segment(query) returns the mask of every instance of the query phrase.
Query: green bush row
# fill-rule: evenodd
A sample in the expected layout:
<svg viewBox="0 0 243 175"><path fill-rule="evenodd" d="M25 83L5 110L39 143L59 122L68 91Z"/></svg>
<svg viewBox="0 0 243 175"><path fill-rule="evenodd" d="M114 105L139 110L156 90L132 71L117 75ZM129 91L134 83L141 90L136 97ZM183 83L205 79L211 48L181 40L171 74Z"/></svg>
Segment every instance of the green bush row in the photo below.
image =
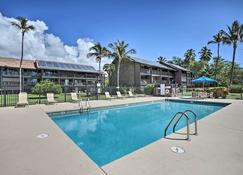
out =
<svg viewBox="0 0 243 175"><path fill-rule="evenodd" d="M147 84L145 88L144 89L144 93L148 95L152 95L153 93L153 89L155 88L155 84Z"/></svg>
<svg viewBox="0 0 243 175"><path fill-rule="evenodd" d="M42 81L36 84L32 89L32 93L35 94L39 94L46 95L48 93L60 94L62 91L62 89L60 85L48 80L43 80L45 81Z"/></svg>
<svg viewBox="0 0 243 175"><path fill-rule="evenodd" d="M232 85L230 89L230 93L241 93L241 92L243 89L240 88L242 88L240 84L236 84Z"/></svg>

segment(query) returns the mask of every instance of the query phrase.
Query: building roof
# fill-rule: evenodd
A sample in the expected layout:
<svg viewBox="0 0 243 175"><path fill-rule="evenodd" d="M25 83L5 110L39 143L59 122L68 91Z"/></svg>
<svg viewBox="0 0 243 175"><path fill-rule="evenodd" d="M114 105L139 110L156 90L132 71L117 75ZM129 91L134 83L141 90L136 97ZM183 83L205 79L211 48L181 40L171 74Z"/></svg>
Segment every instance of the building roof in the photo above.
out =
<svg viewBox="0 0 243 175"><path fill-rule="evenodd" d="M24 59L22 63L22 68L27 69L40 69L59 70L69 71L80 72L85 72L94 73L98 73L98 72L93 66L77 64L60 62L49 61L39 60L28 60ZM20 64L20 59L5 57L0 57L0 67L4 67L19 68Z"/></svg>
<svg viewBox="0 0 243 175"><path fill-rule="evenodd" d="M71 71L84 72L97 73L99 72L93 67L88 65L75 64L71 63L58 62L52 61L36 60L36 64L37 68L42 69L60 70Z"/></svg>
<svg viewBox="0 0 243 175"><path fill-rule="evenodd" d="M175 71L175 69L173 69L173 68L159 63L154 61L151 61L139 58L133 57L132 56L132 60L139 63L147 65L154 67L163 68L163 69L167 69Z"/></svg>
<svg viewBox="0 0 243 175"><path fill-rule="evenodd" d="M173 68L182 70L183 71L189 72L191 71L185 68L175 64L167 63L168 64L172 66Z"/></svg>
<svg viewBox="0 0 243 175"><path fill-rule="evenodd" d="M191 71L185 68L175 64L165 62L161 62L163 63L159 63L161 64L169 66L177 70L183 70L181 71L191 72Z"/></svg>
<svg viewBox="0 0 243 175"><path fill-rule="evenodd" d="M19 68L20 66L20 59L11 58L5 57L0 57L0 67L4 67ZM29 69L36 69L35 65L35 61L33 60L23 60L22 64L22 68Z"/></svg>

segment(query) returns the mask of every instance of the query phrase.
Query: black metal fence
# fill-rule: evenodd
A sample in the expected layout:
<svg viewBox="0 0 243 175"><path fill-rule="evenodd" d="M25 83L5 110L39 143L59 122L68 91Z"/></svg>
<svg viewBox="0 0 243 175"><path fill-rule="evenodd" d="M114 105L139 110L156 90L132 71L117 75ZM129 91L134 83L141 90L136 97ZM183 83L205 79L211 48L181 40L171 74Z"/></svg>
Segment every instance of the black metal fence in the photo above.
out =
<svg viewBox="0 0 243 175"><path fill-rule="evenodd" d="M92 92L78 92L77 94L79 99L81 99L85 100L89 98L89 100L102 100L106 99L104 93L106 91L107 91L112 95L116 95L117 88L115 87L100 87L99 92L100 93ZM0 107L16 106L16 105L18 101L18 97L19 91L13 90L1 90L0 88ZM47 104L47 99L46 95L28 93L28 102L30 105L39 104ZM70 102L72 101L71 96L71 92L69 91L63 91L65 92L59 94L55 94L55 100L60 103L63 102ZM129 90L136 94L142 93L142 92L139 87L120 87L119 90L123 95L127 95Z"/></svg>
<svg viewBox="0 0 243 175"><path fill-rule="evenodd" d="M16 104L18 100L18 94L17 96L16 92L12 91L0 90L0 107L12 106L16 105Z"/></svg>

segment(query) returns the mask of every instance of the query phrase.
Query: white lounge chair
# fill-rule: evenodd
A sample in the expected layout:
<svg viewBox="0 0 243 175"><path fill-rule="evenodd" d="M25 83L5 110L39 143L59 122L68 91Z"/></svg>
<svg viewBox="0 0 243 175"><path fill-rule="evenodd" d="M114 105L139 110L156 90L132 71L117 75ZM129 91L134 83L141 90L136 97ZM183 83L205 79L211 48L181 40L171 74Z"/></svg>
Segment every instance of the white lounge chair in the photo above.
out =
<svg viewBox="0 0 243 175"><path fill-rule="evenodd" d="M128 91L129 98L130 97L137 97L135 96L134 95L131 91Z"/></svg>
<svg viewBox="0 0 243 175"><path fill-rule="evenodd" d="M120 98L125 98L125 96L122 96L120 92L120 91L115 92L117 93L117 97Z"/></svg>
<svg viewBox="0 0 243 175"><path fill-rule="evenodd" d="M114 97L111 97L110 93L106 91L105 94L106 99L110 99L108 100L114 99Z"/></svg>
<svg viewBox="0 0 243 175"><path fill-rule="evenodd" d="M48 104L52 104L56 103L55 99L54 98L54 94L52 93L47 93L47 102Z"/></svg>
<svg viewBox="0 0 243 175"><path fill-rule="evenodd" d="M78 93L71 93L71 100L75 102L80 102L81 100L82 99L78 99L77 94Z"/></svg>
<svg viewBox="0 0 243 175"><path fill-rule="evenodd" d="M131 92L133 91L128 91L129 98L130 97L145 97L145 95L143 94L137 94L135 95Z"/></svg>
<svg viewBox="0 0 243 175"><path fill-rule="evenodd" d="M29 105L27 98L27 93L23 92L21 92L20 94L19 92L18 98L19 96L17 104L16 103L16 107Z"/></svg>

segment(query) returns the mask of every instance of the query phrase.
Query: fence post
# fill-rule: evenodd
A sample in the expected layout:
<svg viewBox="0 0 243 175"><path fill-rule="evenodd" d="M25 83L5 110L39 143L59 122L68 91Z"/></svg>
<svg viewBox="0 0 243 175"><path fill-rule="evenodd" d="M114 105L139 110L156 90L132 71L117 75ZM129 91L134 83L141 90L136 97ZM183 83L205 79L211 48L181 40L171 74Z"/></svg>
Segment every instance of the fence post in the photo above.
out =
<svg viewBox="0 0 243 175"><path fill-rule="evenodd" d="M66 87L64 87L64 96L65 96L64 100L66 103Z"/></svg>
<svg viewBox="0 0 243 175"><path fill-rule="evenodd" d="M243 80L241 80L241 101L243 98L243 93L242 95L243 91L242 93L243 87Z"/></svg>
<svg viewBox="0 0 243 175"><path fill-rule="evenodd" d="M39 92L39 100L38 101L40 105L41 103L41 96Z"/></svg>
<svg viewBox="0 0 243 175"><path fill-rule="evenodd" d="M41 103L41 87L39 87L39 98L38 101L40 105Z"/></svg>
<svg viewBox="0 0 243 175"><path fill-rule="evenodd" d="M4 92L4 106L5 108L7 106L6 99L7 101L6 96L6 89Z"/></svg>

